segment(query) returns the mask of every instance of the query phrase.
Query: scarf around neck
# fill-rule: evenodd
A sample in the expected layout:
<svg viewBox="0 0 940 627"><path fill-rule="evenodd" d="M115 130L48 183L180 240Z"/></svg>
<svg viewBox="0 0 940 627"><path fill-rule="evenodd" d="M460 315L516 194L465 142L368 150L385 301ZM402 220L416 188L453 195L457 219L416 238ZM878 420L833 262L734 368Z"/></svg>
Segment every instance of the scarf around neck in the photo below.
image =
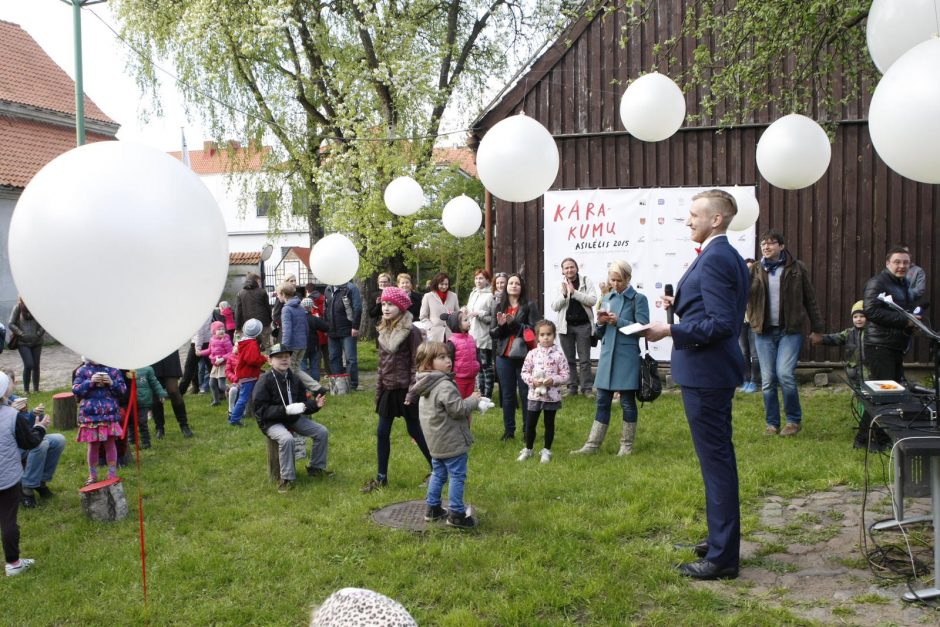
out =
<svg viewBox="0 0 940 627"><path fill-rule="evenodd" d="M766 258L762 258L760 262L762 267L770 276L774 276L776 270L785 264L788 258L787 251L783 250L776 261L771 261Z"/></svg>

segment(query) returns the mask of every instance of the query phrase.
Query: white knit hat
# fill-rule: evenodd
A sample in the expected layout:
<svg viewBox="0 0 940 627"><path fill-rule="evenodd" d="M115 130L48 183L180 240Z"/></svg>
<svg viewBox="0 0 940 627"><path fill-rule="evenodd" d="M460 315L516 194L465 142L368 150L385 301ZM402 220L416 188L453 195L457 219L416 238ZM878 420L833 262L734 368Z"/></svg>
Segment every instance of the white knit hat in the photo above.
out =
<svg viewBox="0 0 940 627"><path fill-rule="evenodd" d="M10 386L10 380L9 376L2 372L0 372L0 398L5 397Z"/></svg>

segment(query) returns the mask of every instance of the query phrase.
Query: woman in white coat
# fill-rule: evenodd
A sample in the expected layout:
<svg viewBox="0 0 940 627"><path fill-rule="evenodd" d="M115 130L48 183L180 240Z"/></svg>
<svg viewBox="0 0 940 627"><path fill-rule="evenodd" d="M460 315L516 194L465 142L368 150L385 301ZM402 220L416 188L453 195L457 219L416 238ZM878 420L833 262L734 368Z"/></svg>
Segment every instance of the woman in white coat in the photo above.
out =
<svg viewBox="0 0 940 627"><path fill-rule="evenodd" d="M592 281L586 276L579 275L579 267L573 258L565 258L561 264L563 280L556 298L550 306L558 314L556 322L560 343L568 364L571 375L568 382L568 391L570 395L577 394L579 387L582 394L587 395L591 393L593 382L591 362L591 338L593 334L594 314L593 308L597 301L597 294Z"/></svg>
<svg viewBox="0 0 940 627"><path fill-rule="evenodd" d="M455 292L449 291L450 283L449 276L441 271L432 278L429 291L423 296L420 312L420 320L430 325L426 340L444 342L449 338L451 332L440 314L450 314L459 309L458 297Z"/></svg>

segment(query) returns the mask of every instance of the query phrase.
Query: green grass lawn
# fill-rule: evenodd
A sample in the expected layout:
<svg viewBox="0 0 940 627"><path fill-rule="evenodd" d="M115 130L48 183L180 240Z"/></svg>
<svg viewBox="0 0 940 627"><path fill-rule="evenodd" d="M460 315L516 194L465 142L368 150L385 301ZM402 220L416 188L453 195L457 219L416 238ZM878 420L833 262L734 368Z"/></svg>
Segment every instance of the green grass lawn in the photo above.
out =
<svg viewBox="0 0 940 627"><path fill-rule="evenodd" d="M377 590L402 602L422 625L525 624L764 625L806 624L793 616L755 600L742 604L720 593L720 586L746 586L742 580L720 584L717 590L679 578L672 566L691 557L673 550L672 543L695 541L705 536L702 483L678 394L672 391L642 409L634 456L617 459L619 424L608 435L602 454L585 457L566 454L582 444L594 415L590 400L567 398L558 417L553 463L515 462L521 442L501 443L502 423L497 409L476 417L466 494L482 524L467 534L443 527L423 534L379 527L370 520L370 511L392 503L423 498L424 461L400 424L394 428L388 489L364 496L358 488L375 473L375 417L372 392L330 399L317 418L330 429L330 465L337 477L323 481L301 477L294 491L282 496L267 479L264 438L255 425L239 430L227 427L224 408L209 408L207 395L185 396L196 438L182 440L168 407L168 437L143 453L140 481L134 466L123 469L131 512L127 520L109 524L89 522L81 512L77 491L85 477L85 446L71 440L52 486L58 496L33 510L20 510L22 555L38 560L34 571L6 580L0 600L0 623L11 625L164 624L185 625L304 625L313 606L339 587L356 586ZM794 495L838 484L862 485L862 457L851 449L852 427L848 394L804 390L805 429L796 438L764 437L761 395L737 396L735 422L745 535L758 531L758 501L766 494ZM139 483L144 495L149 603L143 606L136 497ZM51 404L47 393L30 399Z"/></svg>

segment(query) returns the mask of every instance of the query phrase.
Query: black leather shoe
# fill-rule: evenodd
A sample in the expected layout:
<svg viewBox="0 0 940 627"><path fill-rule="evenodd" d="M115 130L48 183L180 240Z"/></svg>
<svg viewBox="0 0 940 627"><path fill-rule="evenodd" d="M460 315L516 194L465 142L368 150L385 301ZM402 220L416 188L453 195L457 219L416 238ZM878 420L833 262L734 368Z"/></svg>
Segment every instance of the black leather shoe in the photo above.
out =
<svg viewBox="0 0 940 627"><path fill-rule="evenodd" d="M739 573L739 569L737 565L726 566L722 567L710 561L703 559L697 560L699 561L679 565L677 568L681 575L692 578L702 580L733 579L738 577Z"/></svg>
<svg viewBox="0 0 940 627"><path fill-rule="evenodd" d="M34 490L39 493L42 498L50 498L54 496L54 494L47 486L44 481Z"/></svg>
<svg viewBox="0 0 940 627"><path fill-rule="evenodd" d="M31 488L21 487L21 506L25 508L33 508L37 507L37 502L33 491Z"/></svg>
<svg viewBox="0 0 940 627"><path fill-rule="evenodd" d="M515 439L515 433L505 432L504 433L501 437L501 441L506 441Z"/></svg>
<svg viewBox="0 0 940 627"><path fill-rule="evenodd" d="M683 544L681 543L673 545L676 550L692 550L698 558L703 558L707 555L708 549L707 541L702 541L696 544Z"/></svg>

